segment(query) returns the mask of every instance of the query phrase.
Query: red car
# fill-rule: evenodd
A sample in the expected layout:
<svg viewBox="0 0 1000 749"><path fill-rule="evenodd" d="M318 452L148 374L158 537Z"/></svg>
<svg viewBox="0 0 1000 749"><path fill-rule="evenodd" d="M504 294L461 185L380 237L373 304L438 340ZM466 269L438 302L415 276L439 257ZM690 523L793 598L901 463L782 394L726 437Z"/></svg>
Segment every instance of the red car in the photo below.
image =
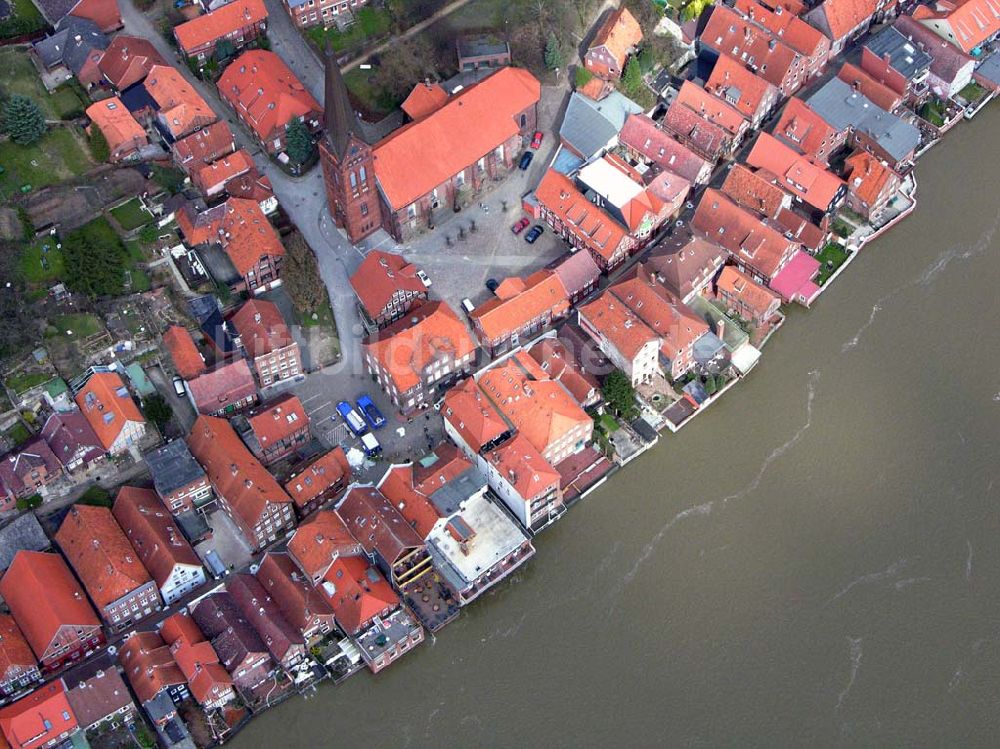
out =
<svg viewBox="0 0 1000 749"><path fill-rule="evenodd" d="M535 131L531 144L531 148L536 149L540 148L544 137L542 131Z"/></svg>
<svg viewBox="0 0 1000 749"><path fill-rule="evenodd" d="M512 232L516 235L520 234L530 223L530 220L527 218L522 218L512 226Z"/></svg>

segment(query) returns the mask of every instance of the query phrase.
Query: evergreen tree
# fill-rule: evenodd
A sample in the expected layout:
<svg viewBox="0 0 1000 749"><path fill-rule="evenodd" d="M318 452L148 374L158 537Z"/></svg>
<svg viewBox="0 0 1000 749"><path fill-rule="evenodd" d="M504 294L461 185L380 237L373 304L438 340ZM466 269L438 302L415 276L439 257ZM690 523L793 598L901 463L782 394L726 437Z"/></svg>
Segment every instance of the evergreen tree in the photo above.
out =
<svg viewBox="0 0 1000 749"><path fill-rule="evenodd" d="M89 139L89 146L91 154L97 163L103 163L108 161L110 157L110 150L109 145L102 131L96 123L91 125L91 131Z"/></svg>
<svg viewBox="0 0 1000 749"><path fill-rule="evenodd" d="M14 95L9 98L3 110L3 120L4 128L14 142L19 145L29 145L40 139L46 132L46 125L44 117L37 104L29 98L19 95Z"/></svg>
<svg viewBox="0 0 1000 749"><path fill-rule="evenodd" d="M620 416L625 419L632 419L637 412L635 400L635 391L628 377L620 370L616 370L608 375L602 386L602 394L607 405L611 408Z"/></svg>
<svg viewBox="0 0 1000 749"><path fill-rule="evenodd" d="M286 132L286 153L295 164L302 164L308 161L312 156L314 147L312 137L301 118L295 118L288 126Z"/></svg>
<svg viewBox="0 0 1000 749"><path fill-rule="evenodd" d="M544 50L544 60L546 67L550 70L555 70L563 67L563 60L561 51L558 40L554 32L550 32Z"/></svg>

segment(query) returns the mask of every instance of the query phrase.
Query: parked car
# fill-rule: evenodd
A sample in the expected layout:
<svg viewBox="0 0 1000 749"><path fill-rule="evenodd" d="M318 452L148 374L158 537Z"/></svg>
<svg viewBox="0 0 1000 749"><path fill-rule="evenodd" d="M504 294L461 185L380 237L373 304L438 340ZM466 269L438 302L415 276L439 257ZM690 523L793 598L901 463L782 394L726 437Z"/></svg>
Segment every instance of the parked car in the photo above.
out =
<svg viewBox="0 0 1000 749"><path fill-rule="evenodd" d="M544 136L542 131L535 131L531 144L531 148L536 149L540 148Z"/></svg>
<svg viewBox="0 0 1000 749"><path fill-rule="evenodd" d="M523 171L528 169L532 161L533 157L533 153L530 151L526 151L522 156L519 163L519 169Z"/></svg>
<svg viewBox="0 0 1000 749"><path fill-rule="evenodd" d="M416 275L423 284L427 288L431 287L432 283L431 279L427 275L423 270L419 269L416 271Z"/></svg>
<svg viewBox="0 0 1000 749"><path fill-rule="evenodd" d="M381 446L375 436L369 433L367 433L361 436L361 442L366 456L370 458L376 457L377 455L381 454L382 450Z"/></svg>
<svg viewBox="0 0 1000 749"><path fill-rule="evenodd" d="M461 302L462 307L467 314L471 314L474 310L475 306L469 298L464 298Z"/></svg>
<svg viewBox="0 0 1000 749"><path fill-rule="evenodd" d="M337 405L337 410L355 436L362 436L368 429L366 422L350 404L348 401L340 401Z"/></svg>
<svg viewBox="0 0 1000 749"><path fill-rule="evenodd" d="M540 225L536 225L529 230L525 235L525 241L530 244L534 244L537 240L543 233L543 227Z"/></svg>
<svg viewBox="0 0 1000 749"><path fill-rule="evenodd" d="M357 405L374 430L382 427L386 424L386 420L368 394L364 394L357 400Z"/></svg>
<svg viewBox="0 0 1000 749"><path fill-rule="evenodd" d="M499 285L499 283L495 278L491 278L486 281L485 285L490 292L495 292Z"/></svg>
<svg viewBox="0 0 1000 749"><path fill-rule="evenodd" d="M175 394L179 397L183 397L186 391L184 381L180 376L174 376L172 382Z"/></svg>
<svg viewBox="0 0 1000 749"><path fill-rule="evenodd" d="M524 229L528 227L530 223L530 219L526 218L522 218L512 226L512 230L513 234L517 235L521 233Z"/></svg>

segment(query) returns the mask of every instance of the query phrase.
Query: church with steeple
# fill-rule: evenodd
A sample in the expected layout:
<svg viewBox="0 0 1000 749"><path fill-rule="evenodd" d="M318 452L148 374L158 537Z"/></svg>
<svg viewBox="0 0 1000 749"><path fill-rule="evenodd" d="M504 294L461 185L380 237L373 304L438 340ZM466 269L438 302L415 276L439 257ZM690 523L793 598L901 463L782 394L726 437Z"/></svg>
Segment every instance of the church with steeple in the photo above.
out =
<svg viewBox="0 0 1000 749"><path fill-rule="evenodd" d="M527 70L511 67L501 68L476 84L450 92L435 83L419 82L407 102L419 99L419 106L402 106L410 121L376 141L368 135L369 130L354 111L341 71L329 54L326 59L324 118L325 135L318 144L330 214L352 243L357 243L382 227L399 242L433 227L440 212L458 210L512 170L534 131L541 90L539 81Z"/></svg>

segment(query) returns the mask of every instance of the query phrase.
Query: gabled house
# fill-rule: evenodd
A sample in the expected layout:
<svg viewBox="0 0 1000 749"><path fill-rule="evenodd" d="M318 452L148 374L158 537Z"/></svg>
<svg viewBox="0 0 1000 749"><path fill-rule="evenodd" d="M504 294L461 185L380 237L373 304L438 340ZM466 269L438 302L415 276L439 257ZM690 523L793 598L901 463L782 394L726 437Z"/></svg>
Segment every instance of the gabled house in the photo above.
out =
<svg viewBox="0 0 1000 749"><path fill-rule="evenodd" d="M616 80L622 75L629 55L635 52L643 37L641 27L629 10L623 5L611 13L598 29L583 58L584 66L595 75L606 80Z"/></svg>
<svg viewBox="0 0 1000 749"><path fill-rule="evenodd" d="M211 163L198 165L192 168L190 174L192 183L205 197L210 198L218 195L225 191L230 182L256 169L251 156L246 150L240 149Z"/></svg>
<svg viewBox="0 0 1000 749"><path fill-rule="evenodd" d="M836 55L851 41L865 32L883 11L889 12L896 4L891 0L825 0L804 14L804 20L823 32L831 41L831 56Z"/></svg>
<svg viewBox="0 0 1000 749"><path fill-rule="evenodd" d="M150 41L144 38L125 34L117 34L112 38L98 64L99 71L110 86L120 92L142 81L155 65L168 65Z"/></svg>
<svg viewBox="0 0 1000 749"><path fill-rule="evenodd" d="M127 387L118 374L110 371L93 372L76 394L75 401L81 412L98 438L105 451L113 456L123 453L141 440L145 433L145 420L131 396Z"/></svg>
<svg viewBox="0 0 1000 749"><path fill-rule="evenodd" d="M252 362L253 368L261 387L266 387L276 382L301 375L301 358L298 344L291 335L280 311L274 303L259 299L250 299L229 319L238 334L238 342Z"/></svg>
<svg viewBox="0 0 1000 749"><path fill-rule="evenodd" d="M362 8L368 0L282 0L282 4L296 26L303 28L320 25L325 29L335 24L337 17L343 14L347 16Z"/></svg>
<svg viewBox="0 0 1000 749"><path fill-rule="evenodd" d="M724 304L728 312L744 319L756 326L768 323L777 315L781 302L780 297L733 266L728 266L723 269L715 285L715 297Z"/></svg>
<svg viewBox="0 0 1000 749"><path fill-rule="evenodd" d="M218 655L192 618L187 614L178 612L165 619L161 626L160 635L168 646L174 659L187 681L190 693L205 710L219 709L234 699L236 695L232 678L220 662Z"/></svg>
<svg viewBox="0 0 1000 749"><path fill-rule="evenodd" d="M368 370L401 413L409 415L436 399L438 393L459 378L468 374L472 369L477 346L464 324L450 307L443 301L432 301L423 304L363 341L362 346Z"/></svg>
<svg viewBox="0 0 1000 749"><path fill-rule="evenodd" d="M821 73L830 55L831 42L822 32L805 22L797 13L791 3L774 2L770 0L766 5L754 0L735 0L735 10L770 33L804 58L806 66L805 74L807 78Z"/></svg>
<svg viewBox="0 0 1000 749"><path fill-rule="evenodd" d="M40 687L27 696L0 709L0 729L10 749L47 749L69 743L74 735L79 733L81 727L67 698L66 690L62 680L57 680Z"/></svg>
<svg viewBox="0 0 1000 749"><path fill-rule="evenodd" d="M229 416L253 406L259 399L255 380L245 359L235 359L220 365L193 378L186 383L186 388L192 404L198 413L208 415Z"/></svg>
<svg viewBox="0 0 1000 749"><path fill-rule="evenodd" d="M215 55L216 45L224 39L231 43L234 49L238 50L253 42L266 31L268 13L263 0L236 0L174 27L173 34L181 53L187 58L193 58L200 63Z"/></svg>
<svg viewBox="0 0 1000 749"><path fill-rule="evenodd" d="M285 394L237 419L238 428L245 444L264 465L270 465L292 454L310 440L309 418L299 398L293 394Z"/></svg>
<svg viewBox="0 0 1000 749"><path fill-rule="evenodd" d="M706 91L722 99L739 111L750 123L750 127L756 129L777 105L779 97L779 89L775 86L746 68L730 57L723 55L716 62L711 74L704 87Z"/></svg>
<svg viewBox="0 0 1000 749"><path fill-rule="evenodd" d="M48 551L51 547L51 543L34 513L22 513L0 528L0 572L8 569L14 558L19 551Z"/></svg>
<svg viewBox="0 0 1000 749"><path fill-rule="evenodd" d="M602 396L597 378L581 366L572 348L563 340L557 337L545 336L527 350L527 354L554 380L559 381L581 407L586 409L596 405L601 401Z"/></svg>
<svg viewBox="0 0 1000 749"><path fill-rule="evenodd" d="M55 671L64 665L87 657L105 642L100 623L79 584L59 554L23 550L17 553L13 561L0 582L0 593L45 673Z"/></svg>
<svg viewBox="0 0 1000 749"><path fill-rule="evenodd" d="M215 162L232 153L236 150L235 138L228 124L223 121L217 121L193 133L175 141L171 147L176 163L189 174L198 172L203 166Z"/></svg>
<svg viewBox="0 0 1000 749"><path fill-rule="evenodd" d="M286 670L299 663L306 655L305 642L300 632L285 620L280 607L253 575L243 573L232 575L227 578L226 588L234 603L244 617L256 631L266 646L272 658Z"/></svg>
<svg viewBox="0 0 1000 749"><path fill-rule="evenodd" d="M932 3L915 8L912 15L914 19L939 36L968 54L975 54L988 42L996 38L1000 31L1000 3L995 0L938 0Z"/></svg>
<svg viewBox="0 0 1000 749"><path fill-rule="evenodd" d="M92 136L94 127L101 132L108 144L111 163L138 160L141 149L148 145L149 141L145 130L117 96L94 103L86 109L86 114L91 122L87 130Z"/></svg>
<svg viewBox="0 0 1000 749"><path fill-rule="evenodd" d="M156 106L155 120L169 140L176 140L207 126L218 120L215 112L186 79L175 68L165 65L153 65L142 84Z"/></svg>
<svg viewBox="0 0 1000 749"><path fill-rule="evenodd" d="M634 387L650 381L662 373L659 364L659 350L662 342L660 336L640 319L629 306L625 305L613 294L605 293L577 309L579 325L597 344L603 354L620 370L624 373Z"/></svg>
<svg viewBox="0 0 1000 749"><path fill-rule="evenodd" d="M833 213L846 195L846 186L843 181L824 168L810 161L767 133L761 133L747 157L747 165L759 170L765 170L774 176L778 184L821 216Z"/></svg>
<svg viewBox="0 0 1000 749"><path fill-rule="evenodd" d="M847 137L847 128L838 130L828 123L806 103L797 97L791 97L785 106L777 123L771 132L774 137L793 150L805 156L818 165L826 167L832 154L843 145Z"/></svg>
<svg viewBox="0 0 1000 749"><path fill-rule="evenodd" d="M547 269L551 270L559 280L563 287L570 304L575 304L581 299L587 297L597 288L601 274L600 269L589 252L567 252L547 265Z"/></svg>
<svg viewBox="0 0 1000 749"><path fill-rule="evenodd" d="M236 688L243 691L251 691L272 677L276 670L276 665L257 631L246 618L228 591L222 590L211 594L197 602L191 613L194 622L210 642L221 663L230 675Z"/></svg>
<svg viewBox="0 0 1000 749"><path fill-rule="evenodd" d="M67 412L56 412L49 416L40 433L66 472L72 474L87 470L103 461L106 455L106 450L87 419L79 409Z"/></svg>
<svg viewBox="0 0 1000 749"><path fill-rule="evenodd" d="M413 307L428 299L427 288L417 275L417 268L408 262L400 255L375 250L368 253L350 279L351 286L357 298L363 324L370 331L385 327L404 315Z"/></svg>
<svg viewBox="0 0 1000 749"><path fill-rule="evenodd" d="M62 477L63 473L62 467L46 441L40 437L35 437L22 445L14 451L0 458L0 511L7 511L15 509L17 499L30 497L35 494L47 495L47 486Z"/></svg>
<svg viewBox="0 0 1000 749"><path fill-rule="evenodd" d="M113 632L127 629L160 609L162 605L156 585L109 509L105 507L76 504L71 507L55 536L55 540L80 579L105 622Z"/></svg>
<svg viewBox="0 0 1000 749"><path fill-rule="evenodd" d="M912 17L904 14L898 18L893 27L921 50L931 56L926 83L935 96L943 100L949 99L960 92L972 80L977 64L975 58L958 48Z"/></svg>
<svg viewBox="0 0 1000 749"><path fill-rule="evenodd" d="M309 643L334 630L335 626L334 611L328 600L318 591L297 566L288 553L269 552L262 560L256 573L256 577L261 587L277 605L284 619Z"/></svg>
<svg viewBox="0 0 1000 749"><path fill-rule="evenodd" d="M426 574L432 565L423 540L379 491L370 485L355 485L338 501L336 511L352 534L360 543L368 557L393 584L399 590Z"/></svg>
<svg viewBox="0 0 1000 749"><path fill-rule="evenodd" d="M706 184L712 173L712 164L678 141L645 114L628 116L618 136L619 143L626 151L629 157L641 163L654 166L682 177L694 185Z"/></svg>
<svg viewBox="0 0 1000 749"><path fill-rule="evenodd" d="M103 33L108 34L122 27L122 18L116 0L39 0L37 6L51 26L57 27L66 17L72 17L86 19L93 22Z"/></svg>
<svg viewBox="0 0 1000 749"><path fill-rule="evenodd" d="M915 44L894 27L886 27L867 39L862 46L861 68L878 82L890 88L913 104L917 104L926 99L929 92L927 80L932 59L930 55ZM1000 10L1000 2L996 6Z"/></svg>
<svg viewBox="0 0 1000 749"><path fill-rule="evenodd" d="M301 468L296 468L284 486L285 490L295 503L299 517L307 517L327 501L337 498L351 482L351 471L343 447L337 446Z"/></svg>
<svg viewBox="0 0 1000 749"><path fill-rule="evenodd" d="M32 47L33 55L46 71L51 79L68 79L75 77L85 88L89 88L100 80L99 63L108 45L108 38L93 21L71 15L65 17L59 21L53 34L35 43Z"/></svg>
<svg viewBox="0 0 1000 749"><path fill-rule="evenodd" d="M153 490L126 486L120 489L112 510L115 517L139 558L154 579L164 603L168 606L206 582L205 571L199 558L183 535L174 518L160 501Z"/></svg>
<svg viewBox="0 0 1000 749"><path fill-rule="evenodd" d="M846 160L845 166L848 189L847 204L850 209L870 220L877 220L902 184L902 179L889 165L864 151L858 151Z"/></svg>
<svg viewBox="0 0 1000 749"><path fill-rule="evenodd" d="M172 325L164 333L162 337L163 346L169 354L178 375L187 381L206 371L207 367L203 356L199 351L191 335L186 328L178 325Z"/></svg>
<svg viewBox="0 0 1000 749"><path fill-rule="evenodd" d="M614 148L618 142L618 135L628 117L642 114L643 108L616 90L612 90L597 100L577 90L571 94L559 131L560 143L569 151L585 162Z"/></svg>
<svg viewBox="0 0 1000 749"><path fill-rule="evenodd" d="M119 646L119 659L126 677L141 705L146 706L161 695L167 696L172 703L177 704L190 695L186 678L176 662L169 648L157 631L138 631L130 634Z"/></svg>
<svg viewBox="0 0 1000 749"><path fill-rule="evenodd" d="M837 77L878 107L888 112L898 112L903 104L903 96L884 84L878 82L870 75L859 67L846 61L838 72Z"/></svg>
<svg viewBox="0 0 1000 749"><path fill-rule="evenodd" d="M337 624L349 637L361 634L378 618L386 617L400 606L400 600L390 584L365 557L351 556L336 559L330 566L317 586L333 610Z"/></svg>
<svg viewBox="0 0 1000 749"><path fill-rule="evenodd" d="M200 415L187 439L191 452L204 468L223 507L243 533L254 552L275 541L294 526L293 502L273 477L242 443L230 424L223 419Z"/></svg>
<svg viewBox="0 0 1000 749"><path fill-rule="evenodd" d="M284 152L288 125L299 120L313 133L321 128L322 107L303 85L278 54L270 51L257 49L245 52L228 65L218 81L219 94L253 133L255 137L269 154Z"/></svg>
<svg viewBox="0 0 1000 749"><path fill-rule="evenodd" d="M7 700L23 692L32 685L41 681L42 677L37 661L28 643L13 617L8 614L0 614L0 698Z"/></svg>
<svg viewBox="0 0 1000 749"><path fill-rule="evenodd" d="M702 116L698 111L675 101L668 109L661 123L662 127L674 137L701 157L713 165L725 156L731 153L735 146L733 134L720 124L711 121ZM691 82L686 81L684 86Z"/></svg>
<svg viewBox="0 0 1000 749"><path fill-rule="evenodd" d="M116 721L127 723L134 721L137 715L137 709L130 692L109 655L105 652L99 657L74 668L63 676L62 683L68 687L67 698L81 728L85 731L90 731Z"/></svg>
<svg viewBox="0 0 1000 749"><path fill-rule="evenodd" d="M296 530L288 544L288 553L309 581L314 585L318 585L335 561L343 557L357 556L364 553L363 547L351 534L344 522L334 510L320 510Z"/></svg>
<svg viewBox="0 0 1000 749"><path fill-rule="evenodd" d="M183 439L175 439L164 446L144 455L144 460L152 477L155 491L161 502L175 515L202 507L213 498L212 488L204 471L192 455Z"/></svg>
<svg viewBox="0 0 1000 749"><path fill-rule="evenodd" d="M475 333L481 345L494 356L518 346L569 314L570 304L566 290L557 274L547 269L533 273L526 278L510 277L501 282L494 292L495 297L479 305L469 315Z"/></svg>
<svg viewBox="0 0 1000 749"><path fill-rule="evenodd" d="M677 240L669 239L660 243L649 257L644 260L644 265L656 275L656 280L686 304L709 287L713 279L721 267L725 264L727 253L722 247L700 236L674 234Z"/></svg>

